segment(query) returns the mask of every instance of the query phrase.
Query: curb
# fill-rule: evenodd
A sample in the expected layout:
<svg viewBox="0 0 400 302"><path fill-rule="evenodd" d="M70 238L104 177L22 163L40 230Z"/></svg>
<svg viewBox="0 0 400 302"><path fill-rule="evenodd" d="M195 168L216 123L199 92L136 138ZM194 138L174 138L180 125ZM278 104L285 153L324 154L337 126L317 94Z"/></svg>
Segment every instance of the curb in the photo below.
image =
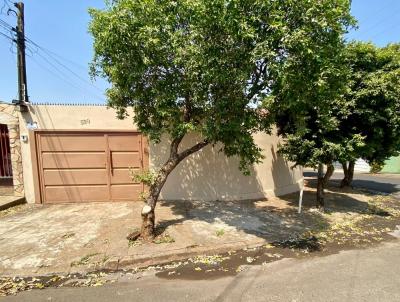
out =
<svg viewBox="0 0 400 302"><path fill-rule="evenodd" d="M25 197L15 197L15 199L11 201L3 203L0 204L0 211L5 210L11 207L22 204L26 203Z"/></svg>
<svg viewBox="0 0 400 302"><path fill-rule="evenodd" d="M232 243L228 243L210 248L205 246L202 247L184 248L176 250L160 255L150 255L146 256L140 255L132 255L121 257L114 256L104 263L103 269L116 270L120 270L124 268L134 267L137 268L142 268L150 266L160 265L201 255L211 255L229 252L247 248L256 248L268 243L266 240L261 240L256 242L248 243L244 241Z"/></svg>

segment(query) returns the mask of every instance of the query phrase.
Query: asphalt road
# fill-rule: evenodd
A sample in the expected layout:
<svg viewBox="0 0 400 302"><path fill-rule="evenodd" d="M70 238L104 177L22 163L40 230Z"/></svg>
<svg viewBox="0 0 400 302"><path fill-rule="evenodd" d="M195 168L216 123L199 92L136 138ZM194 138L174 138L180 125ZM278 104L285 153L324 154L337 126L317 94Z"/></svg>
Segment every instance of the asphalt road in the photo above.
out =
<svg viewBox="0 0 400 302"><path fill-rule="evenodd" d="M375 174L359 173L355 173L353 182L353 186L356 187L364 188L380 192L389 193L394 193L400 196L400 174ZM343 172L335 172L331 179L332 182L338 185L343 176ZM304 173L304 177L309 177L316 178L318 173L307 169Z"/></svg>
<svg viewBox="0 0 400 302"><path fill-rule="evenodd" d="M11 297L7 297L0 301L17 301L21 302L50 301L84 301L91 302L114 301L175 301L276 301L303 302L324 301L338 302L353 301L400 301L400 239L371 249L346 251L339 254L304 260L287 259L275 262L265 266L251 266L246 270L233 277L225 277L220 279L195 281L183 280L164 280L152 275L136 280L126 280L100 287L82 288L65 288L38 290L23 293Z"/></svg>

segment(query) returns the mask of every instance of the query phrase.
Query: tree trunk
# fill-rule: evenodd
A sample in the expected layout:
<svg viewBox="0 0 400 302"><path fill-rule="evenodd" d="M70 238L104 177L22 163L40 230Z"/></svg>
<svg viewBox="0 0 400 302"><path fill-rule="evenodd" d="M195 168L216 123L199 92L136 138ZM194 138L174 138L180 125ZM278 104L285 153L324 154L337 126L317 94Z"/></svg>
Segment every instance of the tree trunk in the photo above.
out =
<svg viewBox="0 0 400 302"><path fill-rule="evenodd" d="M324 200L324 177L323 166L324 165L320 164L318 166L318 171L317 190L317 207L321 209L323 209L325 205Z"/></svg>
<svg viewBox="0 0 400 302"><path fill-rule="evenodd" d="M340 187L342 188L346 187L350 187L352 183L354 175L355 161L350 161L348 165L347 164L346 162L342 163L342 165L344 173L344 177L341 182Z"/></svg>
<svg viewBox="0 0 400 302"><path fill-rule="evenodd" d="M183 138L183 136L180 137L176 138L171 142L170 153L168 160L167 160L159 171L154 181L149 188L149 195L146 201L146 205L143 207L141 215L142 217L142 224L141 228L140 235L144 240L149 240L154 238L155 234L155 208L157 204L160 193L169 175L178 164L184 159L188 156L198 151L209 143L205 140L196 144L189 148L179 153L178 152L179 145Z"/></svg>
<svg viewBox="0 0 400 302"><path fill-rule="evenodd" d="M327 170L324 177L323 181L323 185L325 189L326 188L328 184L330 179L332 176L334 172L334 167L332 163L331 163L327 165Z"/></svg>

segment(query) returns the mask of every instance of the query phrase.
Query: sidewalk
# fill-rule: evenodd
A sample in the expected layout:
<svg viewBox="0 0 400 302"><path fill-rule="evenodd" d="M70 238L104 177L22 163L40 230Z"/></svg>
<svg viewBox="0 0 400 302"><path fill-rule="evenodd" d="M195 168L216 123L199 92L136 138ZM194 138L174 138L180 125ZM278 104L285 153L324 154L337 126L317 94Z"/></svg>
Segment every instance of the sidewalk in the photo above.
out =
<svg viewBox="0 0 400 302"><path fill-rule="evenodd" d="M160 202L156 210L156 218L160 235L153 243L136 242L132 244L127 241L126 236L136 228L140 227L141 219L140 215L142 203L92 203L43 206L24 204L10 214L0 215L0 276L33 276L60 273L84 272L105 269L117 269L153 265L203 254L216 254L288 239L309 231L335 224L341 221L350 221L368 211L369 196L357 191L344 193L332 191L325 197L332 213L323 215L319 212L311 209L315 204L315 192L311 188L306 188L303 199L303 214L297 214L297 205L298 193L262 201L214 202Z"/></svg>

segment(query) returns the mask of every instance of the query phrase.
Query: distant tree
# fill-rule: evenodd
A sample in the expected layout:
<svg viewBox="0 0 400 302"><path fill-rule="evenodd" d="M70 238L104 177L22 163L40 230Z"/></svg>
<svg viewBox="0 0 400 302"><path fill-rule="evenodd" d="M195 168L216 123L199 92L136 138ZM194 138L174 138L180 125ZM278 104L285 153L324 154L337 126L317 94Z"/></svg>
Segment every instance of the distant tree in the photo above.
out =
<svg viewBox="0 0 400 302"><path fill-rule="evenodd" d="M240 168L248 174L250 165L262 159L261 150L254 142L253 134L258 131L269 131L272 119L256 109L261 101L273 92L277 100L282 99L302 103L314 89L331 91L336 74L333 67L345 28L352 21L349 12L349 0L309 0L305 1L285 0L116 0L109 2L104 10L91 9L90 31L94 38L94 57L91 75L104 77L113 85L107 92L108 104L117 109L120 118L126 117L126 107L133 107L133 118L139 130L155 143L159 142L162 134L168 134L171 139L169 158L153 177L145 177L149 185L149 194L142 212L141 237L150 238L154 235L155 221L155 208L162 188L169 174L185 158L209 144L222 143L224 153L228 156L240 156ZM200 141L186 149L182 149L181 142L189 132L197 132ZM322 71L327 66L327 72Z"/></svg>
<svg viewBox="0 0 400 302"><path fill-rule="evenodd" d="M344 100L351 105L349 114L340 121L340 128L343 133L362 135L365 143L348 154L349 155L342 163L345 176L341 183L341 187L350 186L353 179L355 162L357 158L362 158L372 165L379 166L388 158L399 154L400 148L400 44L391 44L382 48L377 47L371 43L359 42L353 42L347 45L345 62L350 68L350 75L348 83L348 91L344 96Z"/></svg>

